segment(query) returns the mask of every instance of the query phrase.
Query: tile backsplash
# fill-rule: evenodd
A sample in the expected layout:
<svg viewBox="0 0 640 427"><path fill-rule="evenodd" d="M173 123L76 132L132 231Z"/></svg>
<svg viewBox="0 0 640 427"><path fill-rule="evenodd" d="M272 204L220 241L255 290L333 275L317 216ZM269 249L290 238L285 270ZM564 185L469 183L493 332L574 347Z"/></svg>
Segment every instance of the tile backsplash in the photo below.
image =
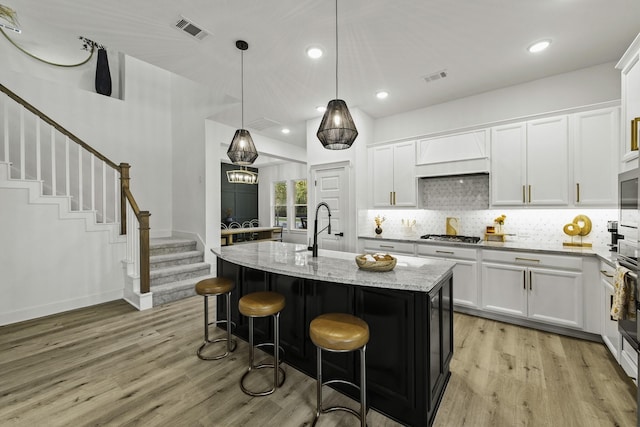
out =
<svg viewBox="0 0 640 427"><path fill-rule="evenodd" d="M419 194L421 198L421 202L420 206L430 210L473 210L488 209L489 205L489 174L476 174L470 175L449 176L419 179Z"/></svg>
<svg viewBox="0 0 640 427"><path fill-rule="evenodd" d="M383 235L415 237L425 234L445 234L446 217L455 217L459 219L458 235L483 237L487 225L495 225L493 219L503 214L507 216L502 231L512 235L507 237L507 241L530 242L546 244L561 244L565 241L572 241L563 231L564 225L571 222L576 216L581 214L589 217L592 222L592 232L582 240L592 243L594 247L605 248L610 241L610 235L607 231L607 220L618 220L618 209L531 209L485 209L471 210L453 209L443 210L421 209L410 209L398 210L394 209L364 210L359 211L359 235L372 235L375 227L374 216L379 215L386 218L382 225ZM415 222L413 227L403 227L403 219L405 224Z"/></svg>

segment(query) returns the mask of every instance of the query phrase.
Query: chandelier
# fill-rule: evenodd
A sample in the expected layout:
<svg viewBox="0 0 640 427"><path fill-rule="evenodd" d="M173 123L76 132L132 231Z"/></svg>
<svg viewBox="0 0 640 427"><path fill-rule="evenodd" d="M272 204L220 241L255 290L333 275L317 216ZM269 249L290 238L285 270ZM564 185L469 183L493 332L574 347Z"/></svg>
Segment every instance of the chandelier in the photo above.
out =
<svg viewBox="0 0 640 427"><path fill-rule="evenodd" d="M254 172L247 170L245 166L240 168L241 169L235 170L226 171L227 177L229 183L240 184L258 184L258 174Z"/></svg>

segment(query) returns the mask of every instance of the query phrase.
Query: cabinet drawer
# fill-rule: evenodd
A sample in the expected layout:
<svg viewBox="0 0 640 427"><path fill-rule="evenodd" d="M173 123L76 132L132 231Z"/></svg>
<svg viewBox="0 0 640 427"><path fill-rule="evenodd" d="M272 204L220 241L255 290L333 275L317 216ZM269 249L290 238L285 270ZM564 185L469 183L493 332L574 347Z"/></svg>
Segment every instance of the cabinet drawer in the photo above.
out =
<svg viewBox="0 0 640 427"><path fill-rule="evenodd" d="M364 239L364 243L363 246L365 251L386 252L393 253L414 254L414 245L413 243L382 240L383 241L378 240Z"/></svg>
<svg viewBox="0 0 640 427"><path fill-rule="evenodd" d="M607 282L613 285L616 270L615 269L615 268L604 262L600 262L600 277Z"/></svg>
<svg viewBox="0 0 640 427"><path fill-rule="evenodd" d="M417 244L417 254L427 256L457 259L477 260L477 250L475 249L452 246L448 246L424 244Z"/></svg>
<svg viewBox="0 0 640 427"><path fill-rule="evenodd" d="M538 253L533 253L510 251L505 251L483 250L483 261L506 263L531 267L546 267L576 270L582 270L582 259L578 256L575 257L571 256L553 255Z"/></svg>

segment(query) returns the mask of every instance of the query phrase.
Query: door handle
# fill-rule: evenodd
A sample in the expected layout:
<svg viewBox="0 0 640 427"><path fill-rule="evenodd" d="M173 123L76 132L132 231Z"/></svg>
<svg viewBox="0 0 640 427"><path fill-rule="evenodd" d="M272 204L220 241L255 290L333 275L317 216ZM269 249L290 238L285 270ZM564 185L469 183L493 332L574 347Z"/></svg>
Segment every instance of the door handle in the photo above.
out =
<svg viewBox="0 0 640 427"><path fill-rule="evenodd" d="M342 232L338 232L340 233L335 233L334 235L342 237L343 235L344 237L344 233Z"/></svg>

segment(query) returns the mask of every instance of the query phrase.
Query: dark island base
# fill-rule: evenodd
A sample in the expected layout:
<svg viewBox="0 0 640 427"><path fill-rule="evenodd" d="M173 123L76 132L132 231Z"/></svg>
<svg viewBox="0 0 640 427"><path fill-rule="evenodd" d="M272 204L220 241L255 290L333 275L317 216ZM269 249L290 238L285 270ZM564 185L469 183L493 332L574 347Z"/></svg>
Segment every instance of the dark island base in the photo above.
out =
<svg viewBox="0 0 640 427"><path fill-rule="evenodd" d="M252 292L270 290L284 294L287 304L280 317L280 343L284 350L284 359L286 363L314 378L316 374L316 349L308 335L309 324L313 318L322 313L341 312L353 314L364 319L370 327L370 340L367 346L367 389L369 406L402 424L413 426L432 425L450 376L449 364L453 353L453 314L451 273L441 280L429 293L386 289L318 281L270 273L236 265L218 258L218 275L234 280L236 287L232 294L232 319L237 325L232 333L248 341L248 319L238 313L239 297ZM353 353L326 353L323 357L325 379L338 377L359 383L359 358ZM271 340L273 332L270 318L255 319L256 342ZM359 402L359 396L355 389L338 385L337 389ZM218 298L217 309L218 319L226 316L225 298Z"/></svg>

